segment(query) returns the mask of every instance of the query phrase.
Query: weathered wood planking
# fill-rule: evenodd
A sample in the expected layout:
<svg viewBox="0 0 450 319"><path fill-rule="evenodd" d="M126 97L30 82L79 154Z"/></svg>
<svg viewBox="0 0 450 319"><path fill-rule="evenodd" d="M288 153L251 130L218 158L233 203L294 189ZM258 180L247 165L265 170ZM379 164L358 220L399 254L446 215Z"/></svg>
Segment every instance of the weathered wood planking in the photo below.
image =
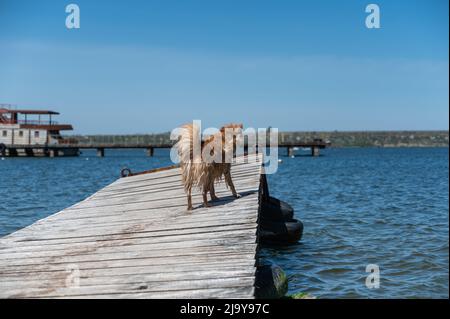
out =
<svg viewBox="0 0 450 319"><path fill-rule="evenodd" d="M194 192L193 197L194 211L186 211L186 196L183 190L179 168L122 178L109 185L81 202L0 239L0 298L254 298L254 293L260 175L262 171L261 156L238 157L232 167L233 180L237 190L243 196L237 200L233 198L223 182L216 185L216 193L221 199L208 208L202 207L200 193ZM75 286L78 271L79 285Z"/></svg>

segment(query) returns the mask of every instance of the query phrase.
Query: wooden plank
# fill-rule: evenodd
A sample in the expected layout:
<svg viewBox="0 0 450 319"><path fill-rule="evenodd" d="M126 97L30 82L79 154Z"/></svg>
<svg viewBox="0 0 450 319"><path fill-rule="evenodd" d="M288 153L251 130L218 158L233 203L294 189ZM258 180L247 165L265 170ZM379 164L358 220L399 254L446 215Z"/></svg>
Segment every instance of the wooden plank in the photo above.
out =
<svg viewBox="0 0 450 319"><path fill-rule="evenodd" d="M243 225L230 225L215 227L191 229L180 231L145 232L139 232L135 231L130 227L126 233L114 234L98 236L91 236L68 238L56 238L49 240L43 240L38 237L20 238L16 241L12 237L7 244L11 245L15 243L30 245L43 245L49 244L76 243L103 242L110 242L118 240L129 240L134 239L136 240L146 238L172 238L179 235L185 235L206 234L211 237L215 233L215 237L220 235L225 236L240 229L244 233L249 232L256 233L257 226L252 224L251 225L245 224Z"/></svg>
<svg viewBox="0 0 450 319"><path fill-rule="evenodd" d="M105 274L94 276L92 272L88 274L82 271L80 279L80 287L93 286L117 284L142 284L162 282L171 282L193 280L209 280L229 278L246 277L254 276L255 269L252 267L245 268L241 267L239 269L223 268L219 270L215 269L196 271L173 272L171 273L164 272L158 273L132 273L128 272L123 274ZM25 277L21 275L21 279L16 278L4 280L2 282L2 287L10 287L14 290L22 288L27 289L45 287L51 286L55 288L66 288L67 273L56 273L51 277L45 277L41 279L35 276Z"/></svg>
<svg viewBox="0 0 450 319"><path fill-rule="evenodd" d="M91 269L100 269L104 270L109 269L134 267L138 266L153 267L157 267L159 270L180 266L198 265L198 270L202 269L206 265L217 263L217 267L226 266L233 266L245 264L246 266L250 265L249 261L254 258L254 254L231 253L226 255L205 255L183 256L168 258L138 258L107 260L97 260L81 262L76 265L82 270ZM68 267L72 266L71 264L61 263L48 263L50 264L28 265L9 265L0 267L0 275L2 276L6 274L21 273L37 274L40 273L49 273L57 271L67 271Z"/></svg>
<svg viewBox="0 0 450 319"><path fill-rule="evenodd" d="M201 213L196 214L194 218L189 218L184 214L184 210L180 213L175 210L171 211L165 210L136 210L125 213L126 215L122 213L101 214L98 218L85 214L78 217L75 215L70 215L62 220L54 221L55 227L62 225L69 225L76 223L81 225L86 224L102 226L103 225L128 225L139 222L141 223L160 222L161 218L166 218L172 224L179 224L198 219L204 218L204 220L228 216L229 217L233 216L236 217L236 213L241 209L237 207L229 207L229 210L223 212L222 214L217 211L211 212L211 214ZM241 216L245 217L252 216L252 203L248 203L242 206L243 211ZM33 231L41 228L45 228L42 223L32 228ZM153 214L149 215L149 211L153 211Z"/></svg>
<svg viewBox="0 0 450 319"><path fill-rule="evenodd" d="M31 253L21 253L14 257L4 257L2 264L6 262L9 266L20 265L32 265L46 263L63 263L67 264L91 261L95 259L102 260L115 260L119 254L121 258L129 259L132 258L152 258L180 256L189 256L207 254L227 254L240 253L244 254L251 253L256 250L257 244L246 242L232 245L214 245L192 246L188 249L185 247L173 247L170 249L164 248L154 249L154 247L138 247L134 246L124 247L119 247L115 246L111 247L96 247L89 249L73 251L68 251L62 256L59 254L50 254L42 256Z"/></svg>
<svg viewBox="0 0 450 319"><path fill-rule="evenodd" d="M175 221L171 220L168 223L161 219L142 222L137 225L133 223L128 223L116 225L96 225L92 227L88 224L79 224L84 227L79 227L65 223L53 225L47 228L40 224L39 227L32 228L23 236L17 233L16 239L28 240L34 236L38 236L39 240L43 240L57 238L70 238L79 237L121 234L129 232L153 232L175 230L185 230L187 229L220 226L229 225L240 225L251 222L256 223L257 217L255 214L242 214L242 216L238 216L235 209L232 213L225 214L216 218L209 218L211 217L202 218L184 219ZM257 206L249 207L253 212L257 211Z"/></svg>
<svg viewBox="0 0 450 319"><path fill-rule="evenodd" d="M98 244L102 244L106 241L111 245L124 246L128 245L145 244L151 245L160 243L163 244L178 243L185 242L183 243L193 242L201 240L212 240L211 232L201 232L193 234L177 234L170 236L136 237L102 240L95 238L91 241L85 241L78 243L72 241L68 243L49 242L33 241L29 242L21 241L15 241L13 247L11 244L1 246L0 253L6 253L26 251L51 250L64 250L70 248L77 248L93 246ZM242 228L218 233L214 237L215 240L220 240L239 237L242 238L254 238L255 236L256 228L246 226Z"/></svg>
<svg viewBox="0 0 450 319"><path fill-rule="evenodd" d="M159 292L158 294L150 293L127 293L105 294L100 294L85 296L82 298L94 298L103 299L107 298L134 299L140 298L153 299L204 299L213 298L251 299L254 294L254 287L235 287L232 291L232 296L230 296L230 288L216 288L208 289L186 290L163 292ZM56 299L65 298L80 298L76 296L64 296L60 297L55 297Z"/></svg>
<svg viewBox="0 0 450 319"><path fill-rule="evenodd" d="M191 264L172 265L171 267L161 267L157 265L137 266L120 267L104 269L80 269L81 278L96 278L118 276L122 276L142 274L154 274L155 278L167 275L166 279L169 280L170 276L178 276L184 278L190 278L192 273L200 273L207 272L212 278L214 273L221 273L224 271L238 271L252 273L256 270L253 265L249 266L243 262L237 262L232 265L223 265L217 262L211 262L211 263L203 265L199 267L199 263ZM1 282L30 281L38 280L39 272L11 272L11 273L2 273L3 278ZM44 280L55 278L62 278L67 279L67 271L65 270L54 270L52 274L44 278ZM217 267L220 265L220 269Z"/></svg>
<svg viewBox="0 0 450 319"><path fill-rule="evenodd" d="M187 290L200 289L225 288L231 288L229 293L232 293L232 288L241 287L252 287L254 284L254 276L246 277L219 278L211 279L196 279L196 280L152 282L144 281L140 283L106 284L94 286L66 287L58 287L48 286L40 288L27 288L26 293L23 287L15 288L3 287L9 291L12 298L26 297L31 295L48 298L71 296L84 297L99 294L117 294L117 292L126 293L152 293L157 294L161 292L166 292Z"/></svg>
<svg viewBox="0 0 450 319"><path fill-rule="evenodd" d="M5 298L221 298L253 298L257 248L257 225L259 205L259 187L262 159L261 155L235 159L231 172L235 186L242 197L234 200L224 182L216 185L216 193L221 199L208 208L202 207L200 194L194 191L193 202L196 208L192 211L186 211L186 198L181 181L179 168L159 170L119 179L78 203L23 229L0 239L0 297ZM80 288L67 287L68 267L75 267L80 271Z"/></svg>

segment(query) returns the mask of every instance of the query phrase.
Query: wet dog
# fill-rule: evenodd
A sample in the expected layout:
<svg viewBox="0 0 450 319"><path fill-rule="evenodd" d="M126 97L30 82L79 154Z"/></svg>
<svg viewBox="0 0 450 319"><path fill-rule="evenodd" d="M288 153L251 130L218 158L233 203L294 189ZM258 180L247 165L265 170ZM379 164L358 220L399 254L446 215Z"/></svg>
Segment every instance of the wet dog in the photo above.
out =
<svg viewBox="0 0 450 319"><path fill-rule="evenodd" d="M181 127L179 139L175 146L179 156L182 175L182 180L187 196L187 209L192 211L192 188L196 187L201 190L203 198L203 203L205 207L211 206L208 202L207 195L209 191L212 200L218 199L215 193L214 183L224 178L227 186L231 189L232 194L236 198L240 197L236 191L231 176L231 161L235 153L237 143L242 137L243 124L229 124L222 127L220 131L208 137L202 142L200 128L194 124L188 124Z"/></svg>

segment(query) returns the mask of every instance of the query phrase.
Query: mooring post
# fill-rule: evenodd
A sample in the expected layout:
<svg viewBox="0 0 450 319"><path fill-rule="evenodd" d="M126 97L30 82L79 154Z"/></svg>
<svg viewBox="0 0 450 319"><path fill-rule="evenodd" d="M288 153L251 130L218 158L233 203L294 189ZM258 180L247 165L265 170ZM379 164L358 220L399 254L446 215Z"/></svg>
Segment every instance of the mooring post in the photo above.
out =
<svg viewBox="0 0 450 319"><path fill-rule="evenodd" d="M288 281L286 273L284 272L282 268L275 264L268 264L266 265L261 265L257 267L255 282L255 295L257 298L276 299L283 298L286 294L288 290Z"/></svg>
<svg viewBox="0 0 450 319"><path fill-rule="evenodd" d="M288 156L290 157L294 156L294 151L293 147L288 147L287 150Z"/></svg>
<svg viewBox="0 0 450 319"><path fill-rule="evenodd" d="M25 151L26 156L28 157L32 157L34 156L34 152L32 148L26 148Z"/></svg>
<svg viewBox="0 0 450 319"><path fill-rule="evenodd" d="M97 156L100 157L104 157L104 148L97 148Z"/></svg>
<svg viewBox="0 0 450 319"><path fill-rule="evenodd" d="M18 153L17 148L9 148L9 156L18 156Z"/></svg>
<svg viewBox="0 0 450 319"><path fill-rule="evenodd" d="M314 156L319 156L319 147L311 147L311 155Z"/></svg>
<svg viewBox="0 0 450 319"><path fill-rule="evenodd" d="M154 148L152 147L148 147L147 150L147 156L152 157L154 154Z"/></svg>

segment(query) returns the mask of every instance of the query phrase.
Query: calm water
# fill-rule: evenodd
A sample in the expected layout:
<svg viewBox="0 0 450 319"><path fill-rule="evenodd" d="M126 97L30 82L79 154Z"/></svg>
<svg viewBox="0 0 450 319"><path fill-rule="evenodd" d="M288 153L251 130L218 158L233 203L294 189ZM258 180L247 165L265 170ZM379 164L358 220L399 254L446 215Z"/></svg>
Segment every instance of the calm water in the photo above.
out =
<svg viewBox="0 0 450 319"><path fill-rule="evenodd" d="M295 209L296 217L303 221L305 228L303 239L298 245L281 248L263 248L262 257L280 265L289 275L290 292L306 292L321 298L448 298L449 236L449 190L448 149L328 149L318 158L303 156L292 158L284 157L277 174L269 177L270 194L290 203ZM157 150L153 158L146 157L143 151L117 151L107 151L105 158L96 158L94 152L87 151L79 158L33 159L6 159L0 161L0 236L7 234L79 201L118 178L120 169L126 166L137 171L170 164L167 151ZM381 280L379 289L369 289L365 287L366 268L367 264L377 264L380 269Z"/></svg>

